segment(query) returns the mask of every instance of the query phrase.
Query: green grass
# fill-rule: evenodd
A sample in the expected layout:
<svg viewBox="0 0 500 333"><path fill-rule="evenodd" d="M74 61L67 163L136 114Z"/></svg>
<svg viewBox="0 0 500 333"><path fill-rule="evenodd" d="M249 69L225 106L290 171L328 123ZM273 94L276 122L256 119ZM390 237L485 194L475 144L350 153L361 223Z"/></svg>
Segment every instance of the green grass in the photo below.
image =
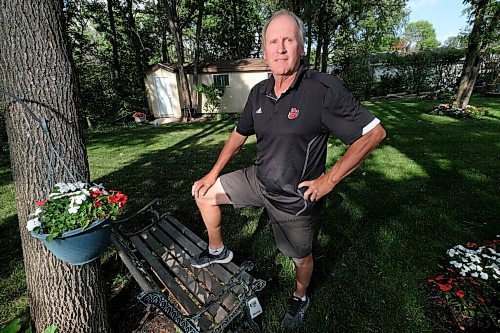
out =
<svg viewBox="0 0 500 333"><path fill-rule="evenodd" d="M482 119L458 120L426 114L436 102L416 100L396 100L365 102L366 106L382 119L389 136L359 170L348 177L328 196L316 244L315 272L310 288L312 303L300 332L437 332L436 324L425 319L427 305L419 287L423 279L439 271L446 250L454 245L470 241L479 242L500 233L499 219L500 205L500 101L490 98L475 98L471 104L487 108L491 115ZM164 211L169 211L206 240L203 224L190 193L191 184L211 168L227 136L234 127L235 120L192 124L172 124L157 128L145 126L113 129L88 133L88 153L92 179L129 194L128 214L157 196L164 199ZM267 281L267 287L258 295L265 312L258 320L265 332L277 332L289 295L295 286L292 262L276 250L266 215L261 209L246 208L241 210L224 207L224 234L226 243L234 250L236 263L250 258L255 264L254 275ZM0 253L0 325L28 310L11 174L5 156L0 161L0 239L3 249ZM253 162L255 154L255 139L250 139L226 170L230 171L247 166ZM345 147L332 138L328 159L329 166L345 151Z"/></svg>

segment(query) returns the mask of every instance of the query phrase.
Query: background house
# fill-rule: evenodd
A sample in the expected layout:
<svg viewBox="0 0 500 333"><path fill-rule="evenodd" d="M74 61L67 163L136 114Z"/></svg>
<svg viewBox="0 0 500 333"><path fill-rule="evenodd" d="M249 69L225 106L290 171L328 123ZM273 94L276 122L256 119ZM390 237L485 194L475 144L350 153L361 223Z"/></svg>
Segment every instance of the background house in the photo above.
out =
<svg viewBox="0 0 500 333"><path fill-rule="evenodd" d="M271 73L265 60L257 58L247 58L238 60L222 61L203 64L198 70L200 84L212 85L215 81L224 84L226 88L221 104L220 111L228 113L237 113L242 112L251 88L259 82L268 78ZM164 120L176 120L181 118L181 102L180 81L177 70L173 64L156 64L147 72L145 80L149 106L155 118L167 118ZM203 114L204 106L206 101L203 95L199 93L199 99L195 102L196 88L193 83L193 66L189 64L186 68L192 96L193 105L197 105L198 112Z"/></svg>

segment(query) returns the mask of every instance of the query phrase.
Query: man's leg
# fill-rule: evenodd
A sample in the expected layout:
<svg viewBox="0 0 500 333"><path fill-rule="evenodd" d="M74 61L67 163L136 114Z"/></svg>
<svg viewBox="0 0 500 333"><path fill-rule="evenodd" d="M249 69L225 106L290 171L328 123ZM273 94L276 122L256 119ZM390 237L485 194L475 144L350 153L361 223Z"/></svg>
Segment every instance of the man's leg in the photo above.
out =
<svg viewBox="0 0 500 333"><path fill-rule="evenodd" d="M223 245L221 230L221 223L222 219L221 210L219 206L223 204L231 204L230 200L226 194L222 186L219 177L216 182L207 192L204 196L200 196L195 200L199 209L208 232L209 240L209 247L213 249L221 248Z"/></svg>
<svg viewBox="0 0 500 333"><path fill-rule="evenodd" d="M312 275L313 269L313 258L312 254L300 259L292 258L295 264L296 272L296 285L295 296L301 298L306 295L306 290L309 284Z"/></svg>
<svg viewBox="0 0 500 333"><path fill-rule="evenodd" d="M213 263L226 263L232 260L233 255L232 252L223 245L221 226L222 217L219 205L232 203L226 194L220 182L220 178L218 178L216 182L207 192L204 196L198 196L196 199L197 206L199 207L201 215L207 229L209 238L209 247L198 255L192 258L191 263L192 267L201 268Z"/></svg>

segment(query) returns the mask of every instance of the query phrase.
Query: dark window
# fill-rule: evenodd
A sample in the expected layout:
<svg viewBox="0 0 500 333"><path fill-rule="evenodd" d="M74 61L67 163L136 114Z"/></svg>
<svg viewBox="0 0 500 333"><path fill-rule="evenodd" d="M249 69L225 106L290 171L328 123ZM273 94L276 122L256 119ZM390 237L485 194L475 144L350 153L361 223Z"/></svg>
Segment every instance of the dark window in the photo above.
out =
<svg viewBox="0 0 500 333"><path fill-rule="evenodd" d="M222 85L226 87L230 86L229 85L229 74L220 74L218 75L213 75L214 83L217 83Z"/></svg>

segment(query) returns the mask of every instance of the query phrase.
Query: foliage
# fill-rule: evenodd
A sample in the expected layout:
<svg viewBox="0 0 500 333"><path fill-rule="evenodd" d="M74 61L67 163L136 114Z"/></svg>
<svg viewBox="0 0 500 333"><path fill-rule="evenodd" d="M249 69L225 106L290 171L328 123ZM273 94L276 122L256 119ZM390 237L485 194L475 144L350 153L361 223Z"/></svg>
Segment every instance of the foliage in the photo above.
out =
<svg viewBox="0 0 500 333"><path fill-rule="evenodd" d="M467 47L467 44L468 34L462 33L456 36L451 36L446 39L443 44L444 47L463 49Z"/></svg>
<svg viewBox="0 0 500 333"><path fill-rule="evenodd" d="M17 333L21 331L21 327L20 320L21 319L17 318L12 321L6 326L4 328L0 329L0 333ZM45 333L58 333L58 331L56 325L50 325L42 332ZM25 331L25 333L31 333L32 329L30 325Z"/></svg>
<svg viewBox="0 0 500 333"><path fill-rule="evenodd" d="M405 27L404 38L410 43L410 47L414 49L420 50L436 48L440 45L440 42L437 40L435 31L433 25L428 21L423 20L410 23Z"/></svg>
<svg viewBox="0 0 500 333"><path fill-rule="evenodd" d="M221 100L225 92L225 86L221 84L215 82L210 85L201 84L197 86L197 91L201 93L206 97L206 101L204 107L204 111L208 113L216 112L220 111L220 106Z"/></svg>
<svg viewBox="0 0 500 333"><path fill-rule="evenodd" d="M433 109L429 114L435 115L446 116L454 118L478 118L487 115L488 111L484 109L469 105L465 108L461 108L455 107L451 104L440 104L433 107Z"/></svg>
<svg viewBox="0 0 500 333"><path fill-rule="evenodd" d="M27 223L27 230L39 234L48 234L47 240L51 240L58 237L65 232L80 228L85 229L94 222L104 219L116 219L119 210L123 207L127 200L127 196L118 191L106 191L102 185L91 185L86 183L79 182L75 183L60 183L56 184L53 191L47 200L37 202L38 207L33 214L30 215L31 219Z"/></svg>
<svg viewBox="0 0 500 333"><path fill-rule="evenodd" d="M368 55L364 53L357 53L359 54L354 54L350 57L345 59L340 65L341 66L340 75L345 84L356 98L363 100L368 99L371 95L372 86L374 82L373 71Z"/></svg>
<svg viewBox="0 0 500 333"><path fill-rule="evenodd" d="M427 291L432 297L433 306L437 308L441 316L445 317L451 328L459 328L463 331L487 332L500 329L500 254L496 251L500 241L500 235L497 235L497 239L487 242L482 246L472 243L467 243L466 246L458 245L447 251L448 260L445 271L436 277L427 279Z"/></svg>
<svg viewBox="0 0 500 333"><path fill-rule="evenodd" d="M382 95L401 92L412 93L418 93L426 91L435 91L439 89L454 88L459 78L460 62L464 54L463 50L447 48L433 50L426 50L409 54L391 53L381 54L373 58L372 62L378 65L382 73L380 77L380 81L375 84L374 88L373 95Z"/></svg>

